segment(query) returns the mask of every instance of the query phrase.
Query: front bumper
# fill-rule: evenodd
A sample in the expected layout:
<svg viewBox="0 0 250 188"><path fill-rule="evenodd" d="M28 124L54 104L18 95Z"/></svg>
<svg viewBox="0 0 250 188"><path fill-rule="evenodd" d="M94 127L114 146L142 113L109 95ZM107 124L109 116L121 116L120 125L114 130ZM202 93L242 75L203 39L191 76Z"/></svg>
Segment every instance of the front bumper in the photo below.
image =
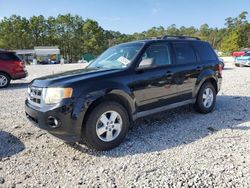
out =
<svg viewBox="0 0 250 188"><path fill-rule="evenodd" d="M35 126L48 131L48 132L54 136L67 142L75 142L80 141L81 137L82 124L82 120L83 120L81 116L78 118L72 118L72 105L66 103L58 105L55 107L48 108L43 108L32 106L26 99L25 104L25 110L26 116ZM58 126L51 126L51 122L50 119L51 117L56 118L58 121Z"/></svg>

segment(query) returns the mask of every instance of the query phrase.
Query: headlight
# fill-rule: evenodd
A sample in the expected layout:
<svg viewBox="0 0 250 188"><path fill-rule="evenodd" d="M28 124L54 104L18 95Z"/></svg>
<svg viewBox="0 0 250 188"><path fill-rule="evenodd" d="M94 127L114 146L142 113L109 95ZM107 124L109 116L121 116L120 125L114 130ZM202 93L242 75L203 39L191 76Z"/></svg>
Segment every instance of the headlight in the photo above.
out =
<svg viewBox="0 0 250 188"><path fill-rule="evenodd" d="M63 99L70 98L72 97L73 89L71 88L47 88L45 89L44 100L45 104L53 104L58 103Z"/></svg>

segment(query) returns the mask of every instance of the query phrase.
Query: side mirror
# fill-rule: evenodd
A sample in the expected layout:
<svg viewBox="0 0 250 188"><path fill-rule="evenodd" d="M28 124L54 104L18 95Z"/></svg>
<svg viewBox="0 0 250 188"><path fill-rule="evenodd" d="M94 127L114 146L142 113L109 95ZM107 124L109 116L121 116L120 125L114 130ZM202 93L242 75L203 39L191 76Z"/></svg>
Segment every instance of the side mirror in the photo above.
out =
<svg viewBox="0 0 250 188"><path fill-rule="evenodd" d="M151 68L154 66L154 58L146 58L148 59L143 59L140 63L138 68L139 70Z"/></svg>

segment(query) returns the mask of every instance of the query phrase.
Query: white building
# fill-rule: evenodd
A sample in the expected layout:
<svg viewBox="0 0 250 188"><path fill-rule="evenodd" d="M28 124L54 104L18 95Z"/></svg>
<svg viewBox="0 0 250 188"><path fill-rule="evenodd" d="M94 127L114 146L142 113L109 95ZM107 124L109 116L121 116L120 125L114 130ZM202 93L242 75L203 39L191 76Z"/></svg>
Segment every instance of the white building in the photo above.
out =
<svg viewBox="0 0 250 188"><path fill-rule="evenodd" d="M15 50L16 54L20 56L27 62L32 62L34 58L36 58L38 62L43 63L50 63L50 61L57 62L60 60L60 51L58 47L56 46L38 46L36 47L34 47L34 49Z"/></svg>

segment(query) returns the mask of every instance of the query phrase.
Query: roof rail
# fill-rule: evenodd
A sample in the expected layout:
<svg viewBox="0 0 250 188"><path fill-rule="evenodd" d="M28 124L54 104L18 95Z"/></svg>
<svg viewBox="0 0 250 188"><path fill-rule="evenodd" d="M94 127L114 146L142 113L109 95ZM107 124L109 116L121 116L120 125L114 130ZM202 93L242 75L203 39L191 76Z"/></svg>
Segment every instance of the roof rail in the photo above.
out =
<svg viewBox="0 0 250 188"><path fill-rule="evenodd" d="M153 40L154 39L162 39L162 37L152 37L148 38Z"/></svg>
<svg viewBox="0 0 250 188"><path fill-rule="evenodd" d="M188 36L174 35L166 35L161 38L163 39L170 39L168 38L177 39L184 39L191 40L193 39L198 40L202 40L200 38L196 37Z"/></svg>

